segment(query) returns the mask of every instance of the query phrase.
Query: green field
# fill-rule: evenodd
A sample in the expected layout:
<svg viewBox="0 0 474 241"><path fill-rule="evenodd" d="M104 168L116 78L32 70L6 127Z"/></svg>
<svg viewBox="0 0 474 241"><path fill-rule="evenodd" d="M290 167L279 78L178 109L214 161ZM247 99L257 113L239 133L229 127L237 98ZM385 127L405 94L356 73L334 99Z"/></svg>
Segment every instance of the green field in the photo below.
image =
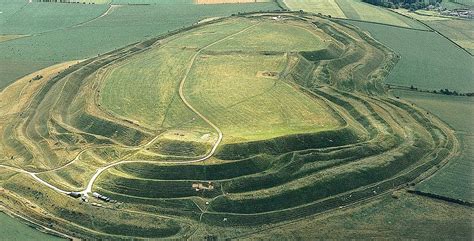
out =
<svg viewBox="0 0 474 241"><path fill-rule="evenodd" d="M35 34L50 31L63 29L86 22L99 16L107 10L108 5L70 4L41 3L31 3L18 10L10 14L6 21L0 25L0 34ZM57 21L59 17L62 21Z"/></svg>
<svg viewBox="0 0 474 241"><path fill-rule="evenodd" d="M175 98L179 78L183 76L185 68L193 53L189 51L182 51L172 48L160 48L156 50L139 56L132 61L123 64L118 68L108 73L103 81L104 87L101 96L101 102L104 107L118 115L129 119L153 129L158 129L172 126L184 121L184 118L180 120L172 116L182 117L187 114L184 106L179 104ZM187 120L191 119L196 116L189 114ZM150 102L155 104L150 106Z"/></svg>
<svg viewBox="0 0 474 241"><path fill-rule="evenodd" d="M445 21L428 21L426 22L429 26L438 31L458 44L469 51L472 54L474 54L474 21L468 20L447 20Z"/></svg>
<svg viewBox="0 0 474 241"><path fill-rule="evenodd" d="M386 9L363 2L359 0L336 0L336 1L344 13L347 18L352 19L367 21L375 22L393 25L412 28L422 28L422 26L411 19L405 18L391 12Z"/></svg>
<svg viewBox="0 0 474 241"><path fill-rule="evenodd" d="M27 5L27 2L22 0L0 0L0 11L2 12L0 15L0 25L4 25L7 20L13 15Z"/></svg>
<svg viewBox="0 0 474 241"><path fill-rule="evenodd" d="M391 48L401 56L401 58L398 63L385 81L388 84L401 85L410 87L412 85L420 89L433 90L446 89L455 90L461 93L468 93L474 91L473 70L474 59L467 53L443 37L433 32L421 31L382 26L376 24L353 22L349 22L365 30L369 31L374 38Z"/></svg>
<svg viewBox="0 0 474 241"><path fill-rule="evenodd" d="M294 10L302 10L308 12L316 13L320 13L325 15L329 15L333 17L346 18L343 12L340 8L335 0L325 0L321 1L307 0L284 0L284 2L289 9Z"/></svg>
<svg viewBox="0 0 474 241"><path fill-rule="evenodd" d="M472 175L474 171L474 131L471 126L474 122L474 107L473 109L474 100L470 97L461 97L438 95L414 92L398 91L394 93L430 111L445 121L454 128L461 143L462 152L460 156L451 161L430 178L417 185L415 189L428 193L433 193L439 195L470 202L474 202L474 194L472 189L474 182Z"/></svg>
<svg viewBox="0 0 474 241"><path fill-rule="evenodd" d="M1 240L36 240L40 241L59 240L63 240L65 239L58 238L41 232L30 227L16 219L13 218L2 212L0 212L0 226L1 226L0 230Z"/></svg>
<svg viewBox="0 0 474 241"><path fill-rule="evenodd" d="M200 5L181 4L132 5L119 7L113 10L106 16L76 27L67 27L73 24L78 24L94 16L100 15L108 7L104 5L85 6L74 4L56 4L52 6L67 17L64 21L56 21L55 12L47 11L49 17L34 20L26 17L29 9L42 8L50 4L38 3L28 5L20 11L17 10L23 5L11 3L6 6L12 6L10 11L15 13L0 22L0 31L7 31L11 34L34 32L56 29L42 34L0 43L0 67L0 90L18 78L27 74L57 63L71 60L92 57L141 40L162 34L189 25L205 18L230 15L236 12L242 12L264 10L271 10L279 8L273 3ZM80 12L88 9L92 10L85 15ZM12 20L17 18L22 25L18 25ZM32 13L40 17L41 13ZM36 28L37 22L42 24ZM68 9L75 10L69 13Z"/></svg>
<svg viewBox="0 0 474 241"><path fill-rule="evenodd" d="M184 91L196 106L200 110L222 129L227 140L238 139L242 140L267 139L273 137L334 128L335 121L323 106L300 94L289 85L278 80L258 75L266 71L281 73L287 64L287 58L283 53L291 51L302 51L317 50L324 47L322 40L303 27L267 22L263 22L242 33L235 35L204 50L212 54L199 56L189 75L189 79ZM165 46L136 57L133 61L122 64L118 69L113 69L104 81L105 85L101 95L103 105L118 115L134 120L156 129L174 126L186 120L191 120L194 116L183 111L176 99L176 93L179 81L184 77L186 68L194 52L185 49L202 48L256 23L241 21L240 22L223 24L194 31L189 35L172 40ZM249 54L257 51L277 51L281 53L267 57ZM206 36L195 42L194 36ZM222 93L227 93L226 98L222 98ZM281 100L273 104L273 99ZM272 39L277 40L272 45ZM149 103L155 103L150 108ZM148 90L144 94L143 89Z"/></svg>
<svg viewBox="0 0 474 241"><path fill-rule="evenodd" d="M284 2L290 10L302 10L314 13L320 13L324 15L329 15L332 17L343 18L387 24L409 28L417 28L424 29L424 26L409 18L401 16L381 7L376 6L363 2L360 0L326 0L322 1L306 0L285 0Z"/></svg>
<svg viewBox="0 0 474 241"><path fill-rule="evenodd" d="M474 2L471 0L444 0L441 2L441 6L448 9L460 9L468 7L472 8L474 6Z"/></svg>
<svg viewBox="0 0 474 241"><path fill-rule="evenodd" d="M232 37L209 48L210 51L240 51L247 52L262 51L277 52L300 51L314 51L326 48L327 44L319 37L312 32L312 29L305 26L288 26L286 23L264 22L257 26L253 27L244 33Z"/></svg>

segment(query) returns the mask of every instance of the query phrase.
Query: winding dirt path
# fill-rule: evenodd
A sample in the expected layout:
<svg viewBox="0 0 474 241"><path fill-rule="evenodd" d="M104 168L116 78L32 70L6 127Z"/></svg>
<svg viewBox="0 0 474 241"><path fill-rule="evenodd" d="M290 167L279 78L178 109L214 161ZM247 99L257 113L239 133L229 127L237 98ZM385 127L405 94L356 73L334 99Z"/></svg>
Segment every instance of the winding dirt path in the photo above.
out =
<svg viewBox="0 0 474 241"><path fill-rule="evenodd" d="M184 87L192 68L195 63L197 58L202 51L234 36L242 33L258 25L259 24L255 24L239 31L207 45L198 50L194 55L189 63L184 76L180 82L179 89L179 95L184 104L192 111L202 119L214 129L218 133L218 137L211 150L207 155L198 159L192 160L173 161L172 163L177 164L183 164L201 162L208 159L213 156L223 138L223 134L221 130L205 116L196 109L189 103L184 94ZM153 161L136 160L134 161L122 161L108 165L97 170L90 180L86 188L82 191L80 193L84 195L87 195L92 192L92 188L94 183L101 173L108 169L122 164L129 163L171 163L162 161L161 162ZM147 144L148 146L155 141L159 137L156 137Z"/></svg>
<svg viewBox="0 0 474 241"><path fill-rule="evenodd" d="M223 138L223 134L221 130L206 117L192 106L185 97L183 89L190 72L195 63L197 58L202 51L212 46L228 39L234 36L244 32L258 25L259 24L255 24L207 45L203 47L196 52L188 65L187 69L183 78L180 82L179 89L179 95L184 104L192 111L201 118L214 129L218 133L218 137L211 150L206 156L193 160L172 161L172 163L181 164L200 162L208 159L213 156ZM162 161L162 162L141 160L137 160L133 161L121 161L99 168L91 178L86 188L80 192L82 194L86 196L92 192L92 187L97 178L106 170L115 166L127 163L171 163ZM34 178L38 182L54 190L55 191L66 195L71 193L71 191L65 191L41 179L37 175L44 172L32 172L24 170L20 168L0 164L1 167L17 172L27 174ZM72 161L61 167L53 169L58 170L72 164L78 160L80 155L84 150L75 157ZM155 142L159 136L158 136L142 146L144 147L148 146ZM140 148L139 146L134 148Z"/></svg>

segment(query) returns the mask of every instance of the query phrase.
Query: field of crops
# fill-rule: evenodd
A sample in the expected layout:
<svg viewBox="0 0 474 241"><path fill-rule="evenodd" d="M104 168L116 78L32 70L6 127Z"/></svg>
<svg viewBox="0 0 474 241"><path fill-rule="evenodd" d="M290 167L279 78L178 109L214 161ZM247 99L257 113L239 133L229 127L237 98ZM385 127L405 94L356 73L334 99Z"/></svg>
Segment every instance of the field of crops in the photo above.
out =
<svg viewBox="0 0 474 241"><path fill-rule="evenodd" d="M424 26L409 18L401 16L381 7L376 6L363 2L360 0L326 0L322 1L300 0L285 0L284 2L289 9L297 11L298 10L302 10L314 13L320 13L324 15L330 15L331 17L344 18L356 20L373 22L392 25L409 28L424 29Z"/></svg>
<svg viewBox="0 0 474 241"><path fill-rule="evenodd" d="M399 16L391 12L386 9L363 2L359 0L335 0L347 18L352 19L368 21L381 23L399 26L406 27L421 28L422 26L414 21L410 19Z"/></svg>
<svg viewBox="0 0 474 241"><path fill-rule="evenodd" d="M469 51L472 54L474 54L474 21L466 20L446 20L444 21L430 21L426 22L429 26L438 31L458 44Z"/></svg>
<svg viewBox="0 0 474 241"><path fill-rule="evenodd" d="M335 0L325 0L321 1L305 0L284 0L284 2L289 9L297 11L298 10L302 10L308 12L316 13L320 13L325 15L329 15L333 17L346 18L343 12L338 5Z"/></svg>
<svg viewBox="0 0 474 241"><path fill-rule="evenodd" d="M81 23L101 14L107 9L106 5L92 5L82 6L82 4L56 4L50 9L55 9L65 16L65 21L56 21L55 14L48 9L49 17L42 18L41 12L29 13L35 9L47 7L48 3L37 3L25 5L23 1L16 1L6 5L11 13L7 14L6 10L0 16L0 32L7 31L12 34L25 33L47 32L29 37L4 42L0 42L0 52L2 56L0 60L0 90L20 77L51 65L65 61L92 57L131 43L162 34L194 23L205 18L230 15L237 12L242 12L279 9L275 3L202 5L182 4L128 5L113 9L107 15L90 22L72 27L72 25ZM33 19L25 17L27 13L39 16ZM21 25L11 20L17 19ZM83 10L89 10L85 15ZM41 26L36 26L41 22Z"/></svg>
<svg viewBox="0 0 474 241"><path fill-rule="evenodd" d="M474 83L472 80L473 57L455 45L445 38L433 32L404 29L394 27L382 26L376 24L347 21L363 29L369 31L374 38L391 48L401 56L400 60L388 77L385 82L388 84L401 85L410 87L412 85L420 89L431 90L438 90L447 88L462 93L474 92Z"/></svg>
<svg viewBox="0 0 474 241"><path fill-rule="evenodd" d="M19 202L31 202L48 212L47 223L83 239L92 235L84 229L95 230L94 237L188 238L192 234L199 239L206 228L242 227L248 229L257 225L271 225L308 216L365 200L408 184L437 164L449 159L460 147L451 129L438 119L404 101L387 96L382 82L399 59L396 54L355 27L334 22L317 16L288 13L264 15L256 14L235 16L199 24L191 28L159 38L152 38L76 63L67 63L27 76L4 90L0 97L19 100L0 103L0 110L5 116L0 122L0 164L11 171L0 177L3 187L14 195L0 196L6 205L24 213L32 205L14 205ZM139 19L144 16L158 20L162 17L146 11L150 6L118 7L108 15L80 27L67 30L73 32L86 26L111 28L127 20ZM92 197L91 192L98 192L119 202L104 202ZM63 195L78 191L90 204ZM45 220L43 213L32 212L32 216L41 222ZM158 31L154 23L149 24L146 31ZM20 168L31 172L10 176ZM32 181L42 184L31 186Z"/></svg>
<svg viewBox="0 0 474 241"><path fill-rule="evenodd" d="M426 193L430 193L451 198L470 202L474 202L474 194L472 190L474 183L472 176L474 169L474 132L472 128L474 121L474 100L470 97L461 97L437 95L416 92L398 91L394 93L428 110L445 121L457 131L457 135L461 142L462 148L461 155L449 163L439 171L432 177L417 185L415 189Z"/></svg>

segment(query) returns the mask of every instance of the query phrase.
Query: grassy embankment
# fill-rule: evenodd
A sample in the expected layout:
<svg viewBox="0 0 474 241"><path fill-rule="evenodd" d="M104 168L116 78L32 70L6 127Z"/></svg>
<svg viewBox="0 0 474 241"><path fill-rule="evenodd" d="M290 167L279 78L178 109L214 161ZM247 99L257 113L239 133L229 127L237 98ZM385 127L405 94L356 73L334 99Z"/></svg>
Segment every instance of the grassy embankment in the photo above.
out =
<svg viewBox="0 0 474 241"><path fill-rule="evenodd" d="M160 41L153 39L112 52L67 68L44 84L28 105L4 119L2 147L14 156L3 163L42 172L37 176L67 190L77 190L85 185L87 179L98 167L121 161L142 161L119 165L104 172L92 188L125 204L101 204L107 208L94 207L56 193L40 185L30 186L32 179L26 175L6 176L4 186L12 195L2 195L8 205L22 212L32 209L31 216L60 229L66 229L80 237L87 237L86 229L94 229L97 236L170 237L184 238L198 228L209 226L249 226L275 223L319 213L369 198L410 182L433 166L447 158L456 150L457 144L450 130L437 119L403 102L384 96L381 82L396 62L396 55L357 29L312 16L309 21L235 18L202 26ZM186 80L183 91L185 98L224 132L225 141L213 158L200 163L176 165L171 162L179 156L187 155L188 161L203 152L199 141L212 143L213 133L200 132L209 128L180 103L177 88L182 79ZM192 183L212 181L214 189L195 191ZM153 60L146 68L131 75L114 73L132 71L146 59ZM116 93L137 99L137 108ZM24 198L38 206L17 205ZM169 65L179 66L176 71L165 71ZM174 121L190 119L190 123L179 125ZM279 46L268 41L278 36ZM189 59L187 68L178 62ZM53 216L44 220L45 211ZM146 115L146 109L154 111L153 115ZM178 58L161 60L171 55ZM244 78L235 79L237 73ZM210 87L204 80L214 84ZM152 88L157 91L143 91Z"/></svg>
<svg viewBox="0 0 474 241"><path fill-rule="evenodd" d="M456 130L456 136L460 139L462 147L461 151L461 155L444 167L433 176L426 180L416 186L416 190L456 199L473 203L474 201L474 194L472 188L474 184L472 176L474 168L473 164L474 162L474 131L471 124L474 123L474 116L473 101L471 97L461 97L437 95L425 93L401 91L396 91L395 94L416 104L438 116L445 121Z"/></svg>

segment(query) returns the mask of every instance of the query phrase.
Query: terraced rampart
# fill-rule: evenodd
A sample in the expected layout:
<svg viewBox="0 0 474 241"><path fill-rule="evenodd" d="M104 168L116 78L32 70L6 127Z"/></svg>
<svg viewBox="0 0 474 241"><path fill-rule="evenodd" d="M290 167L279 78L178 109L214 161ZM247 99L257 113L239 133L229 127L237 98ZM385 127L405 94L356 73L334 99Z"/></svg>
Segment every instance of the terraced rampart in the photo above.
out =
<svg viewBox="0 0 474 241"><path fill-rule="evenodd" d="M66 232L85 238L93 232L94 237L163 237L186 238L205 226L248 226L275 223L308 216L366 200L417 181L456 154L459 147L451 129L436 117L417 107L385 94L383 80L397 61L397 55L355 27L315 16L291 13L236 16L195 26L184 31L134 44L71 66L45 81L19 112L5 116L0 121L1 141L0 152L5 157L0 163L1 184L11 195L1 195L0 199L8 207L27 200L38 207L32 218L42 223L47 222ZM63 190L87 195L94 206L56 192L44 185L29 185L37 179ZM92 190L119 202L106 203L89 196ZM131 103L144 103L151 109L125 108ZM162 57L170 54L183 60L169 63ZM269 45L267 40L279 33L278 45ZM127 70L137 71L126 78L115 73ZM28 206L18 205L15 210L24 213ZM152 108L156 115L143 119ZM146 96L156 96L161 99L150 101ZM136 64L144 69L129 68ZM141 92L133 92L136 86Z"/></svg>

